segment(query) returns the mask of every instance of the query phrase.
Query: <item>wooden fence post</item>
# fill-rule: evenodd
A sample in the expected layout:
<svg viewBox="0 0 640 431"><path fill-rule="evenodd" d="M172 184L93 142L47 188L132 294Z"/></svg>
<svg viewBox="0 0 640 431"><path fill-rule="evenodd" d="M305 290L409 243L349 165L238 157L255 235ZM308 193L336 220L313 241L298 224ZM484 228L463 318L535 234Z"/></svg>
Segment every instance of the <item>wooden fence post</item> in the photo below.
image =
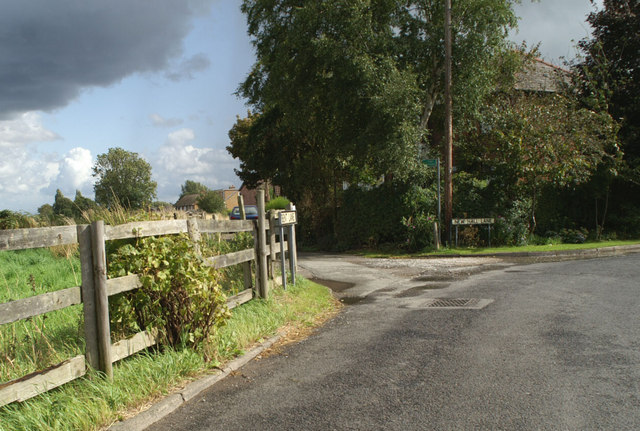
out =
<svg viewBox="0 0 640 431"><path fill-rule="evenodd" d="M252 278L251 266L251 262L245 262L241 265L243 266L243 270L244 288L247 289L254 287L254 284ZM244 206L244 200L242 195L238 194L237 200L240 213L241 220L246 220L246 214ZM255 234L254 236L254 247L255 245Z"/></svg>
<svg viewBox="0 0 640 431"><path fill-rule="evenodd" d="M200 231L199 230L198 223L197 219L193 217L189 217L187 220L187 227L189 238L193 242L194 246L194 250L199 257L201 254L200 244L199 243L201 239Z"/></svg>
<svg viewBox="0 0 640 431"><path fill-rule="evenodd" d="M111 356L111 346L108 301L106 267L106 256L104 234L104 222L101 220L92 223L91 228L92 241L93 273L94 278L96 314L98 341L98 346L100 354L99 368L109 379L113 379L113 372Z"/></svg>
<svg viewBox="0 0 640 431"><path fill-rule="evenodd" d="M257 193L258 221L258 248L257 252L259 261L259 296L264 299L268 298L267 260L266 241L266 230L264 190L258 190Z"/></svg>
<svg viewBox="0 0 640 431"><path fill-rule="evenodd" d="M98 344L95 295L94 282L91 225L79 225L77 228L77 234L81 264L81 279L82 277L81 291L84 319L85 353L86 360L91 367L95 369L100 369L100 364L99 360L100 356Z"/></svg>

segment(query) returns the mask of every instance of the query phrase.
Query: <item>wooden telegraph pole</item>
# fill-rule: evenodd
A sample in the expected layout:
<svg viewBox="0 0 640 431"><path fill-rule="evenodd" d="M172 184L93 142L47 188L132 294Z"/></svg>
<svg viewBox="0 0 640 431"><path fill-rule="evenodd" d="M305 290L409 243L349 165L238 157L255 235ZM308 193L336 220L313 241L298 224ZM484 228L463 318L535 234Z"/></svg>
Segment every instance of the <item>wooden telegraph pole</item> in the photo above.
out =
<svg viewBox="0 0 640 431"><path fill-rule="evenodd" d="M452 48L451 25L451 0L445 0L445 23L444 27L445 33L445 93L445 160L445 194L444 198L445 204L445 222L444 226L449 246L451 246L452 194L452 171L453 167L452 160L453 135L452 120L452 96L451 92L452 70Z"/></svg>

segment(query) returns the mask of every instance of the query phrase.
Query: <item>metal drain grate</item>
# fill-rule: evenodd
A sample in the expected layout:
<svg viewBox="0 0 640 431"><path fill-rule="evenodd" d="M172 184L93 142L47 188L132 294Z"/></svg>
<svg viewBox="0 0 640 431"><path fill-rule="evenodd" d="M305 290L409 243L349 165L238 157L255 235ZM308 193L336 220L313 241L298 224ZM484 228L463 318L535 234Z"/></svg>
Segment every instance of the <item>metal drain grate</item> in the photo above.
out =
<svg viewBox="0 0 640 431"><path fill-rule="evenodd" d="M435 298L431 303L427 304L427 307L432 308L446 308L477 307L480 301L479 299L449 298Z"/></svg>

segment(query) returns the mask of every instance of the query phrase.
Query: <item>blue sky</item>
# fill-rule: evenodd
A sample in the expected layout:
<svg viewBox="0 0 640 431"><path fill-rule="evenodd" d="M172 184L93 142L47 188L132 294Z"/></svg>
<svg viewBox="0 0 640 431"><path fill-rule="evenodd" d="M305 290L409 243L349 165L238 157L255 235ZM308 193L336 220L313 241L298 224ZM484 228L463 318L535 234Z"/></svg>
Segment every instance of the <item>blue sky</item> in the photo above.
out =
<svg viewBox="0 0 640 431"><path fill-rule="evenodd" d="M0 187L0 208L32 212L45 203L52 203L57 188L73 200L76 189L93 199L92 166L97 156L113 146L136 152L152 165L154 178L158 183L158 199L174 203L186 179L198 181L214 189L241 185L233 170L239 166L226 151L227 135L237 116L245 116L248 108L233 93L248 72L254 58L239 0L119 0L78 2L74 0L32 0L28 2L0 0L0 83ZM586 14L593 9L588 0L544 0L533 3L526 0L515 9L521 17L520 30L509 37L515 41L526 40L529 46L541 42L541 55L547 60L558 63L561 57L572 58L576 53L573 41L587 36Z"/></svg>

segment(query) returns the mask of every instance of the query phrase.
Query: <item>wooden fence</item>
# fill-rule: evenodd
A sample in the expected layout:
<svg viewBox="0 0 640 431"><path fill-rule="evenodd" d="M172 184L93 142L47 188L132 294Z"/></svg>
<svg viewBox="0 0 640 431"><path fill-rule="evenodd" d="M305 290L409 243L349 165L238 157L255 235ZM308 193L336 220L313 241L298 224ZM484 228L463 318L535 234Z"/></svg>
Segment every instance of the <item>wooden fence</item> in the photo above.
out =
<svg viewBox="0 0 640 431"><path fill-rule="evenodd" d="M137 275L108 279L105 248L105 241L122 239L188 233L192 239L198 240L201 234L251 232L254 236L254 248L206 259L204 263L218 269L239 264L244 266L244 290L226 301L231 309L252 299L254 295L264 298L268 296L269 277L274 278L273 265L278 247L266 244L268 226L265 220L264 203L264 192L258 192L259 217L257 221L235 220L218 221L197 219L137 222L114 226L105 225L101 220L88 225L9 230L0 231L0 251L47 247L72 244L79 244L82 285L0 304L0 325L14 322L79 304L83 305L84 322L85 354L68 359L61 363L0 385L0 406L16 401L22 401L71 381L86 374L88 365L105 373L108 377L112 379L112 364L139 351L156 344L155 333L147 331L139 332L130 338L111 343L108 304L109 296L139 288L141 284ZM256 267L256 280L254 284L251 269L252 260ZM276 238L272 228L268 236Z"/></svg>

